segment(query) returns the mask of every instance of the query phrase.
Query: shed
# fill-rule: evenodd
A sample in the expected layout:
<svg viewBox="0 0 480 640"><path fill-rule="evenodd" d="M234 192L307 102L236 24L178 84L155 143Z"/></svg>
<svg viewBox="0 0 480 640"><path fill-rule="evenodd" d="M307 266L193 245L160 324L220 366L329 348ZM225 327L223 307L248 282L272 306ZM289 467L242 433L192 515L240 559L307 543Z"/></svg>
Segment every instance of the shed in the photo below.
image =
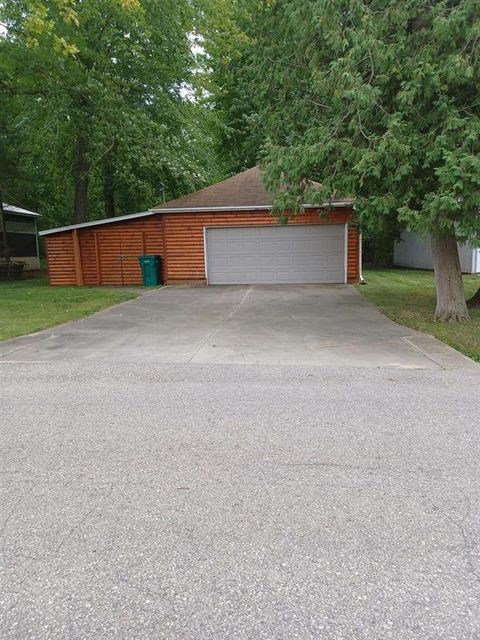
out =
<svg viewBox="0 0 480 640"><path fill-rule="evenodd" d="M413 232L404 231L399 242L395 243L394 252L394 264L397 266L422 269L433 269L433 260L430 242L430 236L423 236L417 233ZM467 244L459 244L459 256L462 273L470 274L480 274L480 249L471 246Z"/></svg>
<svg viewBox="0 0 480 640"><path fill-rule="evenodd" d="M10 257L16 262L23 262L25 265L24 270L38 270L40 267L38 242L37 221L40 216L38 213L13 205L3 203L8 248L10 253ZM0 254L3 254L3 248L0 246ZM2 242L2 237L0 233L0 245Z"/></svg>
<svg viewBox="0 0 480 640"><path fill-rule="evenodd" d="M233 284L338 283L355 282L359 280L360 235L353 218L353 203L349 201L336 201L322 207L306 205L304 213L288 216L288 224L280 224L272 212L273 196L265 189L259 168L255 167L233 177L191 194L160 205L146 212L95 221L41 232L46 242L49 280L52 285L129 285L142 284L138 256L145 254L160 255L163 282L167 284L201 283L206 284Z"/></svg>

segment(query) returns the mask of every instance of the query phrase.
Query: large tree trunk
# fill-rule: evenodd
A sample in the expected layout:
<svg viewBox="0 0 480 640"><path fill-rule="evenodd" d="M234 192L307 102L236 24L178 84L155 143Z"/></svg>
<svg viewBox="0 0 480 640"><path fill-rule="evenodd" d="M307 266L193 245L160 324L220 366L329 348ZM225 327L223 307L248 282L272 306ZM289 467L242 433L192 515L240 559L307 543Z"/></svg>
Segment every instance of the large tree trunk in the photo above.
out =
<svg viewBox="0 0 480 640"><path fill-rule="evenodd" d="M431 241L437 296L434 320L441 322L464 322L470 320L466 302L458 251L457 237L453 234L446 237L432 235Z"/></svg>
<svg viewBox="0 0 480 640"><path fill-rule="evenodd" d="M77 138L76 147L75 178L74 213L74 223L77 224L85 222L87 217L87 203L89 172L89 165L87 159L87 144L86 137L82 134L78 134Z"/></svg>
<svg viewBox="0 0 480 640"><path fill-rule="evenodd" d="M479 288L472 298L471 298L467 301L467 305L470 307L475 308L480 308L480 288Z"/></svg>

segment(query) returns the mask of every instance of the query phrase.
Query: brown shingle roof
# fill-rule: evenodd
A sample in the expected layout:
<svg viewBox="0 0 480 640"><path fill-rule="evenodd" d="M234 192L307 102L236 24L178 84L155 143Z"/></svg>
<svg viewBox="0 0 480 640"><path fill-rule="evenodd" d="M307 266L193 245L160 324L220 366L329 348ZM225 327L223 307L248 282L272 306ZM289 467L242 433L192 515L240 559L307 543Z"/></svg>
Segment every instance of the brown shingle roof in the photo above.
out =
<svg viewBox="0 0 480 640"><path fill-rule="evenodd" d="M263 207L270 208L273 203L273 195L265 188L260 167L256 166L221 182L217 183L193 193L159 205L151 210L155 211L173 209L193 210L200 209L245 208L259 208ZM350 205L352 201L342 201L342 204ZM321 186L312 180L311 186Z"/></svg>
<svg viewBox="0 0 480 640"><path fill-rule="evenodd" d="M254 167L230 178L190 194L160 205L156 208L194 208L251 206L253 207L264 206L268 207L272 205L273 197L266 189L261 178L261 172L259 167Z"/></svg>

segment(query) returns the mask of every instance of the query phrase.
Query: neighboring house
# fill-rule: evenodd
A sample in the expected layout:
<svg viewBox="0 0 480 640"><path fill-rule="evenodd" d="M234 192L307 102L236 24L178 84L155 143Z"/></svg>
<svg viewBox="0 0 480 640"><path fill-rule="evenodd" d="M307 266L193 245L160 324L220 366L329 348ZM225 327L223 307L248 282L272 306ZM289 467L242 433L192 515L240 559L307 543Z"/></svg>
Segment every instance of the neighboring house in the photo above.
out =
<svg viewBox="0 0 480 640"><path fill-rule="evenodd" d="M394 252L394 265L399 266L423 269L433 269L433 262L430 241L430 236L423 236L417 233L404 231L399 242L395 243ZM469 245L463 245L459 244L459 255L462 272L475 274L480 272L480 249L476 249Z"/></svg>
<svg viewBox="0 0 480 640"><path fill-rule="evenodd" d="M22 208L7 204L3 204L7 236L7 243L11 259L16 262L21 262L25 263L25 270L38 270L40 267L38 242L37 221L40 216L39 214ZM0 232L0 254L3 255L2 236Z"/></svg>
<svg viewBox="0 0 480 640"><path fill-rule="evenodd" d="M161 256L162 281L167 284L197 283L210 284L340 283L357 282L360 276L360 234L353 220L353 203L349 201L330 202L327 208L308 206L303 214L289 217L289 224L280 224L271 211L273 198L263 185L259 168L255 167L224 181L189 195L160 205L150 211L64 227L41 232L46 242L49 282L53 285L136 285L142 282L138 259L143 253Z"/></svg>

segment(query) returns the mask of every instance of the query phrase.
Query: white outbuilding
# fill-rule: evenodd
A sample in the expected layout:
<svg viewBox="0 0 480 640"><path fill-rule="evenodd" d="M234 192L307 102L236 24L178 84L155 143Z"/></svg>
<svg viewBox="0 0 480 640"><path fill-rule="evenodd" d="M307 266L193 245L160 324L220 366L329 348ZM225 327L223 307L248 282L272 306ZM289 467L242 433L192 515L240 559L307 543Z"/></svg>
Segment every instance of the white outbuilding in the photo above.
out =
<svg viewBox="0 0 480 640"><path fill-rule="evenodd" d="M423 236L414 232L403 231L401 240L395 244L394 251L394 264L397 266L422 269L433 269L433 264L432 253L430 243L430 236ZM469 274L480 274L480 249L467 244L459 244L459 255L462 272Z"/></svg>

